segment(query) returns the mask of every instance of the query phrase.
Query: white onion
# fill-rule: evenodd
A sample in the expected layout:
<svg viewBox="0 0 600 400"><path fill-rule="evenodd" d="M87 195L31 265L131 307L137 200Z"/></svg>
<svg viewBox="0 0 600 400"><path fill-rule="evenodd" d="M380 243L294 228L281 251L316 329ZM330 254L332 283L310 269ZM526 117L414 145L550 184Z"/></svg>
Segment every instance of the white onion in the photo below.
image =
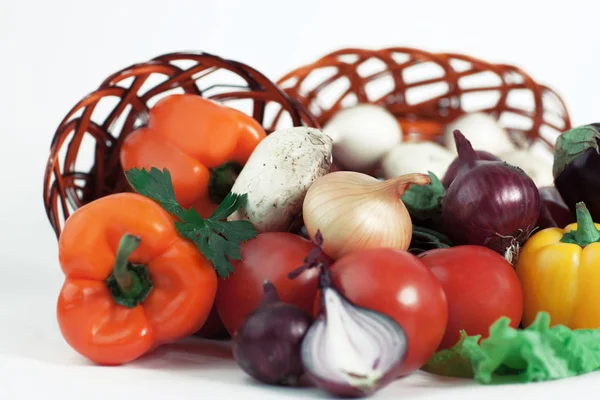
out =
<svg viewBox="0 0 600 400"><path fill-rule="evenodd" d="M453 134L454 130L460 130L463 135L471 142L472 146L475 150L480 150L489 152L495 155L506 153L516 150L516 145L512 142L508 133L498 122L494 117L482 112L477 112L468 114L462 116L446 126L444 136L445 145L455 154L457 154L456 147Z"/></svg>
<svg viewBox="0 0 600 400"><path fill-rule="evenodd" d="M367 172L377 164L386 152L402 140L402 133L400 125L394 116L383 107L371 104L361 104L354 107L345 109L337 113L333 117L323 128L324 132L333 139L333 154L334 160L347 169L363 172Z"/></svg>
<svg viewBox="0 0 600 400"><path fill-rule="evenodd" d="M382 160L382 168L383 176L387 179L411 173L421 173L426 174L431 171L438 177L442 177L455 157L449 150L433 142L413 142L409 143L400 143L390 150Z"/></svg>

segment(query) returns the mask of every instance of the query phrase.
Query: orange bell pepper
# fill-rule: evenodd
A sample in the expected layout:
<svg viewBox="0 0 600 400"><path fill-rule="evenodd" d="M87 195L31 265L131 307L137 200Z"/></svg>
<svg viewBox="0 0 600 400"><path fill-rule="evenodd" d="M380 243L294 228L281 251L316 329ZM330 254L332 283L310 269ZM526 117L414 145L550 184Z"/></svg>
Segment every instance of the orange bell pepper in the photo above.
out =
<svg viewBox="0 0 600 400"><path fill-rule="evenodd" d="M78 209L66 222L59 240L59 261L66 278L58 299L57 316L60 329L65 339L72 348L95 363L106 365L117 365L131 361L162 344L189 336L203 326L211 310L217 290L217 275L211 263L201 254L193 243L179 236L174 225L174 219L159 205L147 197L133 193L123 193L100 198Z"/></svg>
<svg viewBox="0 0 600 400"><path fill-rule="evenodd" d="M123 170L157 167L159 169L167 168L171 173L177 201L186 209L192 207L204 218L209 217L230 191L237 176L257 145L267 135L261 125L253 118L237 110L193 94L175 94L161 99L149 112L147 125L131 133L123 142L120 155Z"/></svg>

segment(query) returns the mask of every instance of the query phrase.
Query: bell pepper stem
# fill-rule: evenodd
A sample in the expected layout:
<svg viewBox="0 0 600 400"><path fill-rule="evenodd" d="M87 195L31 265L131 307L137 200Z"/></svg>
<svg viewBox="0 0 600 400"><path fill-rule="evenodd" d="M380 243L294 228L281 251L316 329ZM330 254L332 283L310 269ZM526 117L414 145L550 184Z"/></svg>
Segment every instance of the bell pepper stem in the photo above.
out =
<svg viewBox="0 0 600 400"><path fill-rule="evenodd" d="M132 263L129 259L134 250L140 245L141 238L130 234L126 234L121 238L116 255L113 270L111 274L106 281L107 286L117 304L130 308L134 307L143 302L150 292L153 286L148 270L146 266Z"/></svg>
<svg viewBox="0 0 600 400"><path fill-rule="evenodd" d="M131 273L128 268L130 254L140 245L141 238L130 234L125 234L121 239L118 248L113 272L116 282L123 294L127 294L131 292L132 287L134 284L134 280Z"/></svg>
<svg viewBox="0 0 600 400"><path fill-rule="evenodd" d="M242 169L242 165L236 162L227 162L212 170L210 175L208 188L210 200L216 204L220 204L231 190L231 189Z"/></svg>
<svg viewBox="0 0 600 400"><path fill-rule="evenodd" d="M564 235L561 241L565 243L572 243L584 247L592 243L600 241L600 232L596 227L594 222L587 208L583 202L578 202L576 206L577 229L569 232Z"/></svg>

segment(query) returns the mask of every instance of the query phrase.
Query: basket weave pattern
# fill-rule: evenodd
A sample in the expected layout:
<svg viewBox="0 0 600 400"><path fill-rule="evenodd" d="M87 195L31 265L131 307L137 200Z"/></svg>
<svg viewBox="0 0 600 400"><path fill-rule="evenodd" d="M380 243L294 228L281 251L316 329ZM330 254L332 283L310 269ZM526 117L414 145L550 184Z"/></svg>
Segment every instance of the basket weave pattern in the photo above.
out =
<svg viewBox="0 0 600 400"><path fill-rule="evenodd" d="M344 49L331 53L312 63L293 70L278 81L279 86L288 94L302 103L317 119L322 127L339 110L360 103L373 103L383 106L401 121L417 121L439 123L442 128L438 131L421 132L415 140L436 140L443 130L443 125L468 112L482 111L494 116L508 131L518 146L527 146L538 138L551 149L557 135L571 127L570 120L564 102L552 89L537 82L516 66L489 63L466 55L428 52L410 48L387 48L382 50Z"/></svg>
<svg viewBox="0 0 600 400"><path fill-rule="evenodd" d="M557 135L572 127L564 101L551 89L538 83L517 67L501 64L493 64L465 55L428 52L409 48L389 48L378 50L352 49L339 50L287 74L276 84L254 69L244 64L205 53L175 53L163 55L146 62L130 66L109 76L96 90L77 103L61 122L54 135L45 172L43 194L46 211L55 233L59 236L64 222L74 210L95 199L111 194L130 190L120 165L119 154L122 140L145 121L148 110L161 98L172 93L192 93L220 102L245 112L262 124L268 134L278 128L297 126L322 127L338 110L362 103L373 103L385 107L403 123L417 122L429 127L419 132L410 132L410 140L439 140L444 125L468 112L483 111L497 118L508 131L517 145L527 146L537 139L551 148Z"/></svg>
<svg viewBox="0 0 600 400"><path fill-rule="evenodd" d="M144 63L132 65L108 77L99 88L76 104L59 125L52 140L50 153L45 173L43 194L46 211L55 233L59 237L64 221L73 211L92 200L114 193L131 190L120 167L119 154L121 143L145 118L150 107L166 95L173 93L190 93L200 95L246 112L260 122L268 133L278 128L304 125L318 128L318 122L300 105L288 96L262 74L246 65L209 54L174 53L161 56Z"/></svg>

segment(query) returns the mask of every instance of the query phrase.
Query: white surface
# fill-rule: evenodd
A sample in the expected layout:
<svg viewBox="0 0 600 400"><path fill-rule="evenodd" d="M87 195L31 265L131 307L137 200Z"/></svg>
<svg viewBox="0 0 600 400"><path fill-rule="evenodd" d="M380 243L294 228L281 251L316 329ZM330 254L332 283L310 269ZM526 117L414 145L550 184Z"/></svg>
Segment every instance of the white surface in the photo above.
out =
<svg viewBox="0 0 600 400"><path fill-rule="evenodd" d="M194 340L163 347L151 355L124 367L100 367L92 365L77 355L63 342L54 320L54 296L60 285L60 279L48 268L40 273L36 280L31 277L31 265L22 264L23 268L10 274L12 281L27 282L31 285L4 284L0 293L0 322L0 398L9 400L34 398L49 399L61 398L66 400L129 399L135 394L134 398L147 400L236 398L244 400L313 399L327 397L316 389L266 388L247 378L230 357L226 345ZM423 373L416 373L407 378L393 383L376 394L373 399L455 399L459 400L510 399L572 398L580 390L584 393L593 393L600 388L600 373L559 381L525 385L481 386L471 381L437 377Z"/></svg>
<svg viewBox="0 0 600 400"><path fill-rule="evenodd" d="M266 390L248 382L230 360L204 356L171 348L125 368L101 368L89 366L62 341L55 322L54 308L62 277L58 268L56 243L42 207L42 176L52 134L67 111L111 72L130 64L176 50L204 50L250 64L275 80L290 69L340 47L351 46L361 47L408 46L434 51L465 52L486 60L516 64L540 81L549 84L564 97L575 125L600 120L600 43L597 39L597 7L593 1L545 2L543 7L533 2L508 0L484 5L478 1L398 2L364 1L358 2L305 0L301 1L129 1L0 0L0 75L2 79L0 106L2 144L0 148L1 185L0 229L0 399L44 399L121 399L136 394L145 399L186 398L280 399L323 395L319 392ZM594 375L541 385L482 387L462 382L433 380L417 374L384 390L375 398L452 398L471 399L570 398L600 391L600 375Z"/></svg>

